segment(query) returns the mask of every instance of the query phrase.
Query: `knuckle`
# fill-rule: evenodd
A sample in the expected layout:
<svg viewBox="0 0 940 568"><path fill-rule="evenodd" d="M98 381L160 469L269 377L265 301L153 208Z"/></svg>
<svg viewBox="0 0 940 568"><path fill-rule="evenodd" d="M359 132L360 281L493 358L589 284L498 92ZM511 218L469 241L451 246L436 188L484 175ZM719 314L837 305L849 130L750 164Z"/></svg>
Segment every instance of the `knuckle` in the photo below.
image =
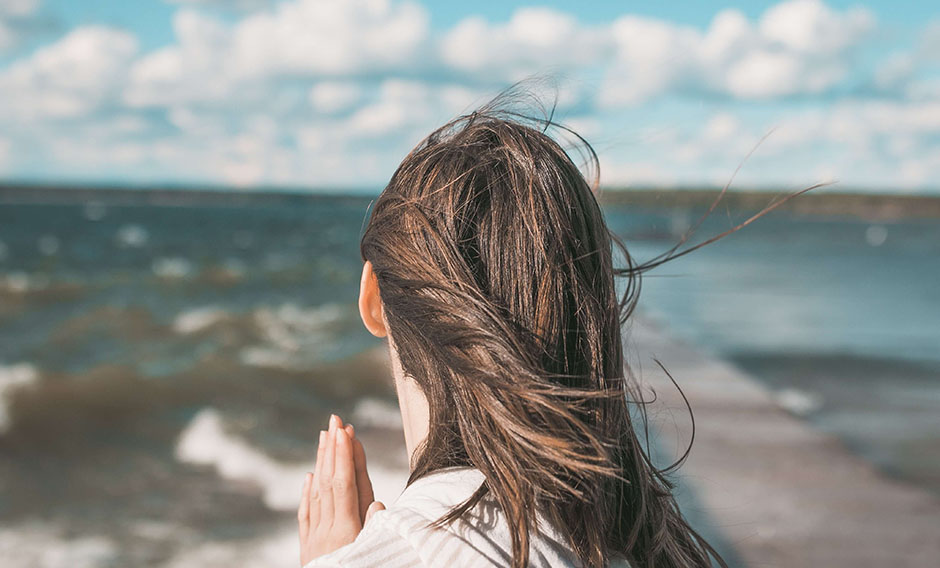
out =
<svg viewBox="0 0 940 568"><path fill-rule="evenodd" d="M344 495L348 493L350 489L350 484L348 480L344 478L338 477L332 480L332 486L334 493L340 495Z"/></svg>

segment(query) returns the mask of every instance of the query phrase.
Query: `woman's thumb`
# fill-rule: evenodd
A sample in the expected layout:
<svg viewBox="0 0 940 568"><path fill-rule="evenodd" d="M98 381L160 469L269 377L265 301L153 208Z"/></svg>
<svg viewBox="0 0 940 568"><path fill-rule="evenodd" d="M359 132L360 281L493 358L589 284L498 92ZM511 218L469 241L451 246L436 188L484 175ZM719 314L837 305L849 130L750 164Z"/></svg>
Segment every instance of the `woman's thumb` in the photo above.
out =
<svg viewBox="0 0 940 568"><path fill-rule="evenodd" d="M365 519L365 523L368 523L371 518L375 512L385 510L385 507L383 503L378 501L373 501L370 505L367 510Z"/></svg>

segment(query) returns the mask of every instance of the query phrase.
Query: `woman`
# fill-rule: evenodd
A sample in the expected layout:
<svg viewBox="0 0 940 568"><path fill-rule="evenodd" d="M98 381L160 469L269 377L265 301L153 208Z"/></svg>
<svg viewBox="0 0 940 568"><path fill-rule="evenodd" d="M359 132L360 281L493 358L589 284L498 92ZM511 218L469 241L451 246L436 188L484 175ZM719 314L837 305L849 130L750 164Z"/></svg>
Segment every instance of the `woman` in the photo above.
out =
<svg viewBox="0 0 940 568"><path fill-rule="evenodd" d="M608 231L591 185L559 143L545 133L553 126L582 144L595 168L596 155L580 137L548 120L531 120L500 108L509 99L504 95L472 114L460 117L433 132L406 157L376 202L361 242L363 265L359 302L363 324L377 337L387 337L412 471L405 493L387 509L374 501L363 449L352 428L333 416L328 432L321 432L315 472L306 476L298 514L303 565L312 566L605 566L623 561L634 567L699 567L725 563L682 517L673 496L671 482L651 464L631 421L630 404L641 404L624 363L620 330L634 309L640 272L681 254L674 250L644 265L634 265L622 243ZM615 274L628 277L622 298L615 289ZM627 268L613 267L614 246L622 253Z"/></svg>

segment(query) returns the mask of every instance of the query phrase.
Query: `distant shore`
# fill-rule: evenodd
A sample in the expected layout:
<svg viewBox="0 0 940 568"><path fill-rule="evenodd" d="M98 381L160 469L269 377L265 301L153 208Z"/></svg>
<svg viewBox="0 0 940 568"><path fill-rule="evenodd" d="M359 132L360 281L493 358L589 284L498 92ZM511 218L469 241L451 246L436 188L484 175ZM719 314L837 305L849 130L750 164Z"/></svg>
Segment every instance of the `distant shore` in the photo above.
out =
<svg viewBox="0 0 940 568"><path fill-rule="evenodd" d="M107 205L198 206L242 206L268 204L287 204L329 198L344 197L365 203L375 198L378 192L356 191L287 189L283 188L230 189L219 187L172 187L160 186L132 188L30 184L0 184L0 204L26 203L45 204L81 204L96 202ZM888 221L907 218L940 218L940 195L888 194L836 191L820 187L785 203L778 209L800 215L843 216L878 221ZM601 205L642 207L647 209L706 208L718 197L720 190L713 188L632 188L602 187L597 198ZM757 211L792 191L746 190L729 190L722 198L720 207L740 211Z"/></svg>
<svg viewBox="0 0 940 568"><path fill-rule="evenodd" d="M881 221L909 218L940 218L940 196L925 195L834 192L825 187L813 190L783 203L778 209L800 215L843 216ZM720 194L720 189L630 189L602 188L599 198L601 205L632 206L647 208L708 208ZM757 211L769 205L776 199L781 199L800 188L789 191L728 191L721 199L720 207L740 211Z"/></svg>

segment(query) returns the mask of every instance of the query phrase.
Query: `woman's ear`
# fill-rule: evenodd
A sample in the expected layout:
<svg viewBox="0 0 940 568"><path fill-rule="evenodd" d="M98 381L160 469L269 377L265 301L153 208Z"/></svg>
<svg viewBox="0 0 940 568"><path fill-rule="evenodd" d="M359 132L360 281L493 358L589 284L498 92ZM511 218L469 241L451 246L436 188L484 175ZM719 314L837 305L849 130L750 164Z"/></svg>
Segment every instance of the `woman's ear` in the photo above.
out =
<svg viewBox="0 0 940 568"><path fill-rule="evenodd" d="M358 304L361 318L368 331L377 337L385 337L387 333L381 299L379 293L377 279L372 269L371 261L365 261L361 278L359 300Z"/></svg>

